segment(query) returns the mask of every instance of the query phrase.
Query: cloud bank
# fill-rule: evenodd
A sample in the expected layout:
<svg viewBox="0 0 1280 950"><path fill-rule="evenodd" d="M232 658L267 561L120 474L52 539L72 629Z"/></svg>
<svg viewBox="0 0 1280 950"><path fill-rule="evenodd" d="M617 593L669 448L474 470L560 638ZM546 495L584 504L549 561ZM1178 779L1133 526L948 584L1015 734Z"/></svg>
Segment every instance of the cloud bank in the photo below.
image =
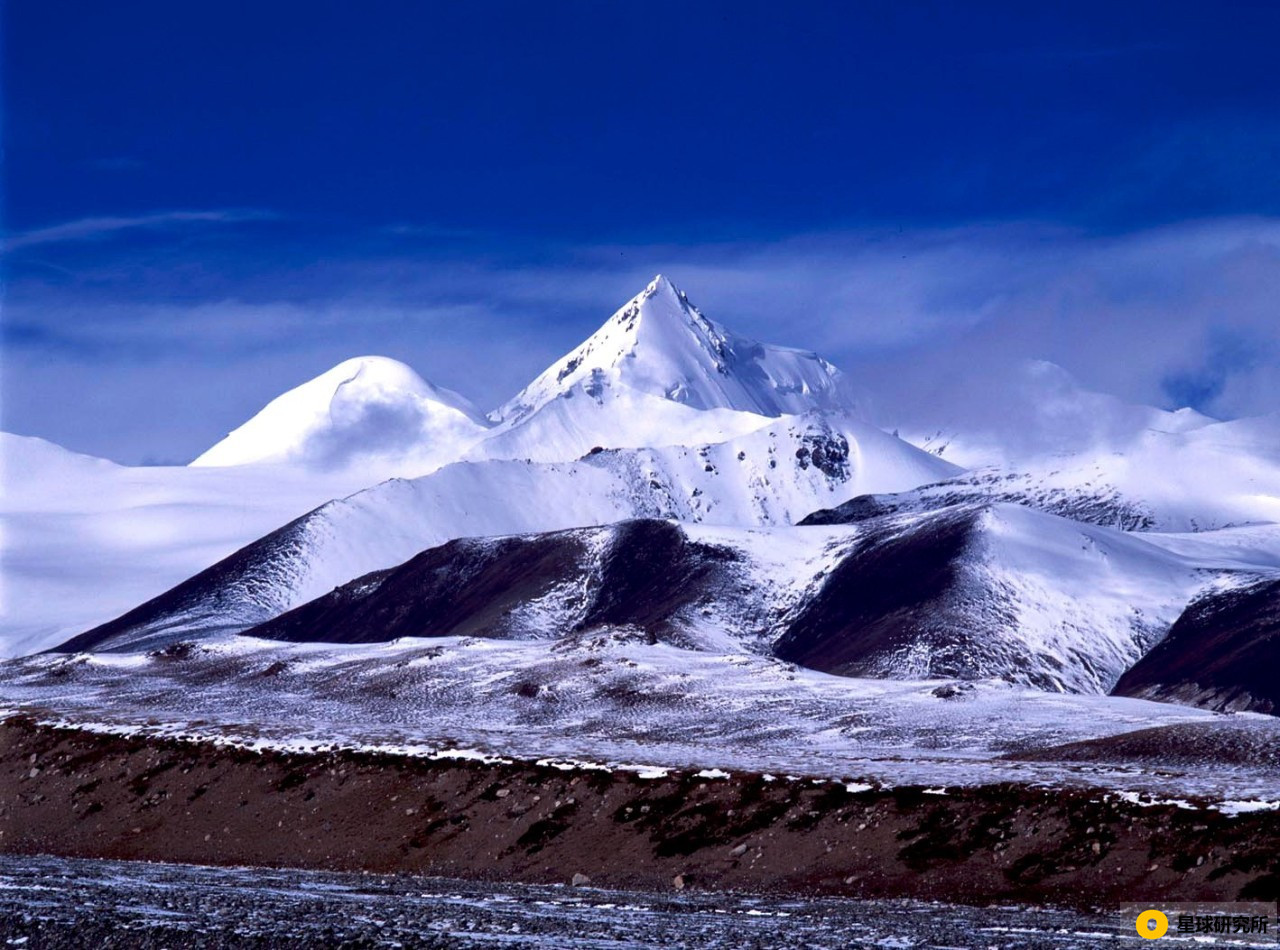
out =
<svg viewBox="0 0 1280 950"><path fill-rule="evenodd" d="M1280 410L1280 219L1224 217L1120 234L1100 234L1027 222L914 230L856 229L738 242L535 247L440 234L428 225L385 228L360 240L265 240L248 225L222 244L185 248L166 241L140 247L119 240L140 230L226 228L228 212L180 212L127 219L89 219L18 235L17 249L29 252L10 284L5 323L4 426L126 461L191 458L278 393L356 353L380 353L403 360L430 379L489 407L498 404L598 325L658 270L670 275L709 316L750 337L820 351L873 394L876 414L887 426L929 417L957 388L995 386L1027 358L1060 363L1087 387L1170 409L1188 404L1220 419ZM104 236L87 255L82 239Z"/></svg>

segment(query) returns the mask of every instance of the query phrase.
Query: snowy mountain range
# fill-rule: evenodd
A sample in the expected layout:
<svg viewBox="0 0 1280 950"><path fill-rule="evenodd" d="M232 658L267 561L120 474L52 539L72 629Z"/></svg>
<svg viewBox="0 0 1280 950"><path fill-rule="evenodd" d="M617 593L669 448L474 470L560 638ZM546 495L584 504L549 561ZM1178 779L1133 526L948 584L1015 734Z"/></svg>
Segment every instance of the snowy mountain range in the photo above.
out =
<svg viewBox="0 0 1280 950"><path fill-rule="evenodd" d="M458 460L525 458L537 461L570 461L596 447L631 448L718 442L756 430L773 418L819 410L858 416L849 385L835 368L815 354L746 340L707 320L665 277L659 276L584 342L552 365L513 398L486 417L459 394L429 384L403 363L381 357L351 359L273 400L262 411L196 459L191 465L219 467L274 463L321 471L356 467L368 477L416 477Z"/></svg>
<svg viewBox="0 0 1280 950"><path fill-rule="evenodd" d="M853 383L817 354L749 341L706 318L666 278L658 277L592 335L489 415L391 359L357 357L282 395L185 468L131 469L73 454L37 440L6 435L3 645L7 652L160 649L173 642L243 632L274 640L356 642L453 635L550 640L604 628L693 650L764 655L845 677L997 679L1051 691L1110 692L1257 709L1274 700L1256 684L1236 684L1248 663L1215 667L1215 681L1198 688L1186 662L1159 658L1216 636L1206 600L1234 590L1264 591L1280 573L1280 416L1220 423L1187 410L1169 413L1086 392L1049 363L1027 366L1019 391L941 407L939 427L908 442L869 423ZM1231 629L1257 631L1259 610Z"/></svg>

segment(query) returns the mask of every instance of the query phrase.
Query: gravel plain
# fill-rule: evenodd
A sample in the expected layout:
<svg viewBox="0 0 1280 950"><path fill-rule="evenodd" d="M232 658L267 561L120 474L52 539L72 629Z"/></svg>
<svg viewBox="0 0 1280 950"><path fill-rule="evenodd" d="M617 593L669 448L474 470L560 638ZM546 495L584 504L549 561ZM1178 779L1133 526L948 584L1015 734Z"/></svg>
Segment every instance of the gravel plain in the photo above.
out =
<svg viewBox="0 0 1280 950"><path fill-rule="evenodd" d="M1079 950L1138 945L1131 916L1120 912L1095 915L1060 909L1011 907L981 908L901 901L797 900L698 893L662 895L581 887L490 884L433 878L250 868L213 868L181 865L0 855L0 946L37 950L71 948L235 948L354 947L771 948L1007 948ZM1274 934L1269 942L1215 941L1213 946L1276 946ZM1161 945L1184 942L1171 933Z"/></svg>

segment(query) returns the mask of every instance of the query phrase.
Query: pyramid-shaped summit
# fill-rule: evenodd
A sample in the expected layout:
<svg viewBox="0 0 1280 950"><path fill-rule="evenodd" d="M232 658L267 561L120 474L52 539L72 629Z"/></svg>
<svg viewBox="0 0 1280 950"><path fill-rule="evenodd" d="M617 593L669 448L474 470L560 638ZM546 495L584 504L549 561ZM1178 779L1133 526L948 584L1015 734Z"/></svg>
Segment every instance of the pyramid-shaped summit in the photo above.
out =
<svg viewBox="0 0 1280 950"><path fill-rule="evenodd" d="M517 423L557 399L570 398L580 394L600 403L624 391L658 397L695 409L729 409L773 417L818 409L852 411L855 405L840 371L815 353L761 343L741 337L705 317L671 281L659 274L583 343L557 361L494 415L502 422Z"/></svg>

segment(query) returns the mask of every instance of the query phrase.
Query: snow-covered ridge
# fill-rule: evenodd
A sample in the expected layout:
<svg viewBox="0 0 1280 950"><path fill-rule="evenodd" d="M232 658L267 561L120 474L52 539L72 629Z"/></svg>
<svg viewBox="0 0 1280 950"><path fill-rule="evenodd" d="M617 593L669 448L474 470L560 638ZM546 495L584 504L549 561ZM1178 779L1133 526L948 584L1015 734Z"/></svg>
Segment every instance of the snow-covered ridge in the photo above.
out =
<svg viewBox="0 0 1280 950"><path fill-rule="evenodd" d="M669 518L686 522L747 526L793 524L811 511L866 492L902 488L954 474L954 467L862 422L821 416L781 418L744 437L717 444L599 451L568 463L495 460L456 463L414 480L392 480L327 504L268 535L111 624L117 642L142 643L212 626L242 628L264 621L370 571L390 567L427 548L455 538L527 533L604 524L635 517Z"/></svg>
<svg viewBox="0 0 1280 950"><path fill-rule="evenodd" d="M1139 536L1073 522L1013 505L960 507L926 515L893 515L847 527L753 529L674 524L653 519L504 539L472 539L433 548L390 570L366 576L247 632L252 636L288 640L384 641L402 637L467 635L503 639L571 639L598 630L712 652L772 654L824 672L898 679L998 679L1057 692L1104 693L1164 632L1191 599L1211 582L1211 569L1158 548Z"/></svg>
<svg viewBox="0 0 1280 950"><path fill-rule="evenodd" d="M1147 532L1204 532L1280 523L1280 413L1267 416L1223 422L1185 419L1186 425L1162 427L1140 425L1116 435L1115 441L1089 442L1082 448L1049 457L1035 457L1019 467L989 466L969 471L957 478L890 497L860 500L846 512L822 512L815 521L857 517L860 511L927 511L946 504L987 500L1014 502L1082 521Z"/></svg>

